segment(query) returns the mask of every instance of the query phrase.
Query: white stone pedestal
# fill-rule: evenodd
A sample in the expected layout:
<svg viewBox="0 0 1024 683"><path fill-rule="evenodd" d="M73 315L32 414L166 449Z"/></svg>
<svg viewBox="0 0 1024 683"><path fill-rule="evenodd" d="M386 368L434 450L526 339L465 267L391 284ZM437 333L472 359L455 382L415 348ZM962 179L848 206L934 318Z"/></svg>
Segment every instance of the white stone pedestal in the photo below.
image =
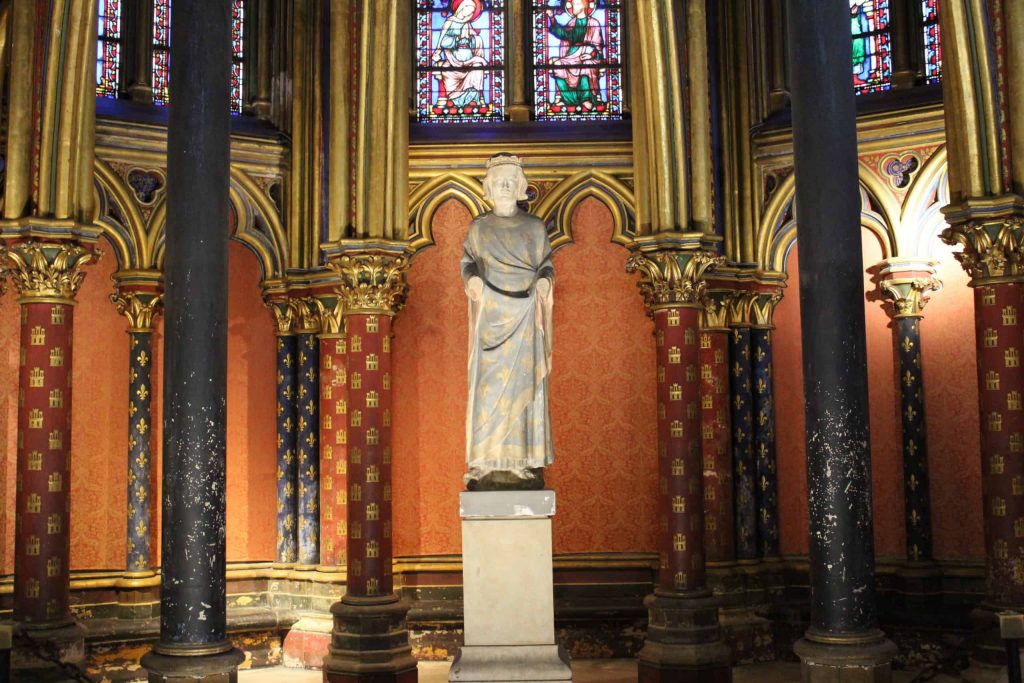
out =
<svg viewBox="0 0 1024 683"><path fill-rule="evenodd" d="M555 493L549 490L536 491L509 491L463 492L460 496L462 527L465 645L454 660L449 676L450 682L525 683L572 680L568 657L555 642L553 593L551 518L555 512Z"/></svg>

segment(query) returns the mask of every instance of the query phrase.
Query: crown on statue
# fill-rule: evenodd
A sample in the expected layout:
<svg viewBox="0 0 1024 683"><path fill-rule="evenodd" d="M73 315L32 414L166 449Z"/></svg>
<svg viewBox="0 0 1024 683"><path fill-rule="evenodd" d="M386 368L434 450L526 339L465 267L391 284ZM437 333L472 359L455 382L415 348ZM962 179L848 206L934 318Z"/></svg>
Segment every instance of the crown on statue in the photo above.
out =
<svg viewBox="0 0 1024 683"><path fill-rule="evenodd" d="M486 163L486 170L489 170L495 167L503 165L513 165L521 169L522 169L522 160L517 156L510 153L501 152L491 157Z"/></svg>

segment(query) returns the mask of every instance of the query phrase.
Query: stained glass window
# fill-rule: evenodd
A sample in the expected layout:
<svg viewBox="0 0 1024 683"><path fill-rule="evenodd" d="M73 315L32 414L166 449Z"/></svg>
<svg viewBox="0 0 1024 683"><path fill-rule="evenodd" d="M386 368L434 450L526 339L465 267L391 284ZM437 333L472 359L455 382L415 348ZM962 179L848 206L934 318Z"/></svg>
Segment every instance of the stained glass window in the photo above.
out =
<svg viewBox="0 0 1024 683"><path fill-rule="evenodd" d="M244 56L244 0L233 0L232 7L232 36L231 99L231 113L241 113L243 102L243 92L245 67Z"/></svg>
<svg viewBox="0 0 1024 683"><path fill-rule="evenodd" d="M152 77L153 95L153 102L160 105L166 105L168 101L169 68L171 30L170 20L171 6L171 0L153 0L153 7Z"/></svg>
<svg viewBox="0 0 1024 683"><path fill-rule="evenodd" d="M622 106L621 15L620 0L533 0L533 54L535 115L538 120L584 120L620 118Z"/></svg>
<svg viewBox="0 0 1024 683"><path fill-rule="evenodd" d="M118 90L121 61L121 0L98 0L98 31L97 52L96 91L98 96L116 98L118 94Z"/></svg>
<svg viewBox="0 0 1024 683"><path fill-rule="evenodd" d="M889 14L889 0L850 0L850 7L853 59L853 78L855 88L858 94L890 89L892 67L891 60Z"/></svg>
<svg viewBox="0 0 1024 683"><path fill-rule="evenodd" d="M938 19L938 0L921 0L924 38L924 75L927 83L938 83L941 79L942 58L940 26Z"/></svg>
<svg viewBox="0 0 1024 683"><path fill-rule="evenodd" d="M504 114L504 33L505 15L504 0L417 0L417 107L419 120L427 122L475 122L502 119Z"/></svg>

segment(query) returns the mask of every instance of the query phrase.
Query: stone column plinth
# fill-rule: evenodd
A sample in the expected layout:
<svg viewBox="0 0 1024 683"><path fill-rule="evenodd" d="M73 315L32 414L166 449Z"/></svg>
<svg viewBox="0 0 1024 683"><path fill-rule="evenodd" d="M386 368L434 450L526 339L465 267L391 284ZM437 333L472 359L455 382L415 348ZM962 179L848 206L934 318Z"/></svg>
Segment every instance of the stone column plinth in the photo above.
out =
<svg viewBox="0 0 1024 683"><path fill-rule="evenodd" d="M728 649L721 641L718 623L718 605L706 587L704 545L704 494L699 371L699 315L706 302L704 272L724 259L696 249L662 248L653 243L630 257L626 270L643 274L639 286L655 324L659 482L660 542L660 568L655 593L645 600L649 615L647 640L639 655L639 679L641 683L698 681L715 683L732 681Z"/></svg>
<svg viewBox="0 0 1024 683"><path fill-rule="evenodd" d="M555 638L551 522L555 509L555 491L525 491L463 492L460 496L460 512L462 519L463 581L465 620L465 643L452 665L448 681L468 682L521 681L570 681L572 677L566 653L558 646Z"/></svg>

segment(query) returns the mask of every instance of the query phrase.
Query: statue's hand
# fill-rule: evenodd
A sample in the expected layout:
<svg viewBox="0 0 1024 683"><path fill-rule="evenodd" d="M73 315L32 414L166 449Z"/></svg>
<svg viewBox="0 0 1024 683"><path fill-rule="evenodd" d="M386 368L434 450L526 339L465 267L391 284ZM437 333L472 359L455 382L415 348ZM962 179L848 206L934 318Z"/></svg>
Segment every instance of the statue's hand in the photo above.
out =
<svg viewBox="0 0 1024 683"><path fill-rule="evenodd" d="M478 301L481 299L484 285L483 286L483 281L480 277L475 276L470 277L466 285L466 294L471 301Z"/></svg>
<svg viewBox="0 0 1024 683"><path fill-rule="evenodd" d="M542 278L537 281L536 288L538 296L545 299L550 296L551 288L551 281L547 278Z"/></svg>

